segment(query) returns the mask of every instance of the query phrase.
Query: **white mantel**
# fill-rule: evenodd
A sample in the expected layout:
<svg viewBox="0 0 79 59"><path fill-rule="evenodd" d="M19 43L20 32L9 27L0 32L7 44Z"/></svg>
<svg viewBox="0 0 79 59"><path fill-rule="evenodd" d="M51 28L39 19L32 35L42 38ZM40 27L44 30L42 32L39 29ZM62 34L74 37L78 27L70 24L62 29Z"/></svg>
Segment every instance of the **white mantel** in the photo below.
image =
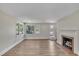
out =
<svg viewBox="0 0 79 59"><path fill-rule="evenodd" d="M62 44L62 35L72 37L74 38L74 53L79 55L79 45L78 40L79 42L79 38L78 34L79 36L79 31L77 30L58 30L57 33L57 44L58 42L61 46Z"/></svg>

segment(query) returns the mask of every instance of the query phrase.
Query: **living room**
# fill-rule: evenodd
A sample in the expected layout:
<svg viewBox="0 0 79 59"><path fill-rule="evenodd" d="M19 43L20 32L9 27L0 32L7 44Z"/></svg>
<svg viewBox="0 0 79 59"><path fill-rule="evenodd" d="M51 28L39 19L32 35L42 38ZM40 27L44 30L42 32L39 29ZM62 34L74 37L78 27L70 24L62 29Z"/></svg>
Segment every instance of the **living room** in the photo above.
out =
<svg viewBox="0 0 79 59"><path fill-rule="evenodd" d="M78 21L79 17L78 14L79 16L79 3L9 3L11 4L6 3L2 3L2 5L0 2L0 20L1 18L0 23L0 55L5 56L64 56L62 55L67 56L78 56L79 54L79 49L78 45L79 45L78 41L79 37L78 34L79 36L79 25Z"/></svg>

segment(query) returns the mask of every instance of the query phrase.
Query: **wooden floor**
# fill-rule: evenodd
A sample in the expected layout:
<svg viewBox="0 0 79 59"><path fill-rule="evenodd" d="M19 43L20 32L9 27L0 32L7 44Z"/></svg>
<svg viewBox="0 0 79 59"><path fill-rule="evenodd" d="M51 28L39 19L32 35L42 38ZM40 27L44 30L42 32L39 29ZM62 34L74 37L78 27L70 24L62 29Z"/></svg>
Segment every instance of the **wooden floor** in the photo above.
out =
<svg viewBox="0 0 79 59"><path fill-rule="evenodd" d="M32 39L28 40L24 39L26 40L23 41L19 44L6 53L2 56L75 56L75 54L74 54L69 50L66 49L62 47L57 44L56 43L55 41L47 40L38 40L40 39L36 40L30 40Z"/></svg>

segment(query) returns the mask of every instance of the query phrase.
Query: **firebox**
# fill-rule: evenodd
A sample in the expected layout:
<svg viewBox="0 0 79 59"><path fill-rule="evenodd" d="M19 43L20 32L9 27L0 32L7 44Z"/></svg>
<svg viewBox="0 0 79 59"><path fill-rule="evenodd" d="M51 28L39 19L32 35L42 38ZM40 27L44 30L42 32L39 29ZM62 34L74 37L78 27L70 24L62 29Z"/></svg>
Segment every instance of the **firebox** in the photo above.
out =
<svg viewBox="0 0 79 59"><path fill-rule="evenodd" d="M71 50L73 50L73 37L66 36L62 36L63 41L62 45L67 48Z"/></svg>

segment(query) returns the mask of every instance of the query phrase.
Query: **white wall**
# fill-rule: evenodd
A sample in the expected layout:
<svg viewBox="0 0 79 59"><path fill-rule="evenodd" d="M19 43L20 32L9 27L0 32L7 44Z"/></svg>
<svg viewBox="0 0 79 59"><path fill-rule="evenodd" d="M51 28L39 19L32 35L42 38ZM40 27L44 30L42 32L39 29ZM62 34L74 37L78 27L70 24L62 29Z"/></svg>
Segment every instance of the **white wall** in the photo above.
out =
<svg viewBox="0 0 79 59"><path fill-rule="evenodd" d="M74 53L79 54L79 45L78 47L79 43L79 11L77 11L72 14L61 19L59 19L61 20L57 22L57 41L60 45L62 40L61 36L62 34L66 34L65 35L74 37Z"/></svg>
<svg viewBox="0 0 79 59"><path fill-rule="evenodd" d="M79 11L77 11L72 14L61 19L60 18L60 22L59 20L57 24L60 29L64 29L73 30L78 30L79 28Z"/></svg>
<svg viewBox="0 0 79 59"><path fill-rule="evenodd" d="M25 39L49 39L51 28L50 30L50 25L55 25L55 24L43 23L26 23L28 24L35 25L33 26L39 25L40 33L39 34L33 33L35 34L26 34L26 30L25 33ZM55 27L53 31L55 32ZM25 25L25 27L26 27L26 26Z"/></svg>
<svg viewBox="0 0 79 59"><path fill-rule="evenodd" d="M15 17L9 15L0 10L0 55L2 55L9 50L19 43L23 40L23 35L25 34L22 34L16 35L16 22L18 22Z"/></svg>
<svg viewBox="0 0 79 59"><path fill-rule="evenodd" d="M13 17L9 15L8 15L0 10L0 52L11 46L11 45L15 43L16 39L16 19Z"/></svg>

